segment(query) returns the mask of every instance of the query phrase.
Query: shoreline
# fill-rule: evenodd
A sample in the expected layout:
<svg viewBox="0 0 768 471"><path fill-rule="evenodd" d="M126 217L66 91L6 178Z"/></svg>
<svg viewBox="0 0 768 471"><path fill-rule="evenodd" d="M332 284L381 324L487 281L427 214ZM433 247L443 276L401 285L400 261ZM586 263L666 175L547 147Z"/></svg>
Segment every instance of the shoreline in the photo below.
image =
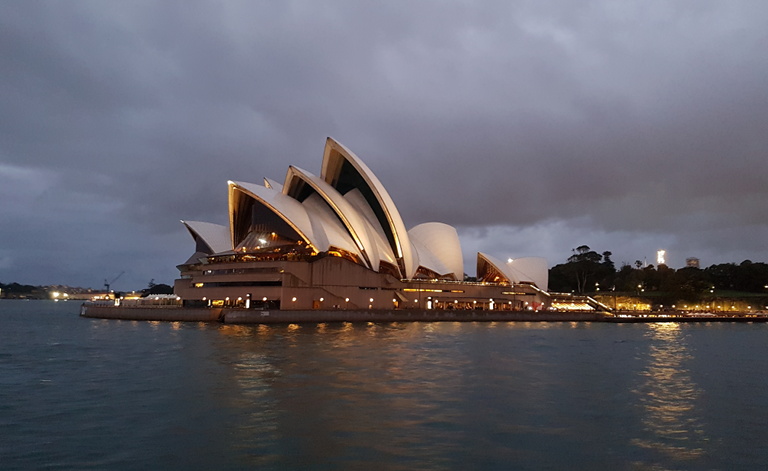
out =
<svg viewBox="0 0 768 471"><path fill-rule="evenodd" d="M402 310L326 310L292 311L221 308L150 307L99 306L82 304L80 317L120 320L184 322L205 322L231 324L288 324L342 322L358 323L367 322L582 322L637 323L676 322L697 323L716 322L767 323L768 318L765 314L735 313L726 316L714 315L663 315L646 314L623 317L600 311L510 311Z"/></svg>

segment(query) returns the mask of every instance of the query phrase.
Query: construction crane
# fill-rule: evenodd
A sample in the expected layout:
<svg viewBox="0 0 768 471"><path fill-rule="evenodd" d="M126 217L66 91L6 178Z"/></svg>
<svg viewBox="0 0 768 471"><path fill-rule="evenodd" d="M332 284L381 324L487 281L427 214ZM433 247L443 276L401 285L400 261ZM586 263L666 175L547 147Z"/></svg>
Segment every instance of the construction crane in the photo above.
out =
<svg viewBox="0 0 768 471"><path fill-rule="evenodd" d="M104 285L107 293L109 293L111 284L112 284L120 278L125 272L126 271L123 271L115 277L110 281L109 282L106 278L104 281Z"/></svg>

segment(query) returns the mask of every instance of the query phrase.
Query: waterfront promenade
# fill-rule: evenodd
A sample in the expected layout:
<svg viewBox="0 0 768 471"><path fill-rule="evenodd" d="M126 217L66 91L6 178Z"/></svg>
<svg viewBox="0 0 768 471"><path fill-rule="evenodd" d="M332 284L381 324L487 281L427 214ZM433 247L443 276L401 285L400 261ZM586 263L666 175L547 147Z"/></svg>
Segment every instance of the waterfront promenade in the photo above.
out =
<svg viewBox="0 0 768 471"><path fill-rule="evenodd" d="M81 308L80 315L84 317L110 319L155 321L218 322L229 324L283 324L288 323L363 322L599 322L622 323L673 322L768 322L768 316L764 314L744 313L730 313L723 315L704 313L669 313L659 314L655 313L584 311L536 311L440 310L313 310L301 311L262 310L227 308L188 308L177 306L136 307L95 305L86 303Z"/></svg>

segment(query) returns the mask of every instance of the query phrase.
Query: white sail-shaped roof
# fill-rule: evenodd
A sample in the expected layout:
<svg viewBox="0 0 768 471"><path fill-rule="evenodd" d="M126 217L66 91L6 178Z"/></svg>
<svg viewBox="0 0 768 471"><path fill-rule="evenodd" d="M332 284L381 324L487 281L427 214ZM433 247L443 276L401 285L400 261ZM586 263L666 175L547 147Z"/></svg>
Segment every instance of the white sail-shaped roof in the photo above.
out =
<svg viewBox="0 0 768 471"><path fill-rule="evenodd" d="M394 266L397 266L397 260L394 255L392 249L387 240L387 237L383 229L376 219L375 215L365 199L357 188L346 193L343 197L352 204L365 219L368 223L368 229L374 233L372 237L376 245L376 249L378 253L379 259L385 261Z"/></svg>
<svg viewBox="0 0 768 471"><path fill-rule="evenodd" d="M490 273L494 270L504 277L508 283L517 283L526 282L535 284L539 289L547 291L548 287L548 268L546 259L539 257L526 257L514 259L509 259L505 262L483 253L478 253L477 272L478 279L486 279Z"/></svg>
<svg viewBox="0 0 768 471"><path fill-rule="evenodd" d="M210 254L236 250L260 249L261 231L269 231L283 243L305 245L315 253L329 252L355 261L375 271L380 271L411 280L420 268L447 277L463 278L463 263L457 232L450 226L439 223L421 224L408 232L393 201L378 179L357 156L335 140L328 138L325 146L321 173L319 177L297 167L289 166L284 184L265 177L262 184L229 181L229 228L208 223L190 222L185 224L198 244L198 252Z"/></svg>
<svg viewBox="0 0 768 471"><path fill-rule="evenodd" d="M184 224L197 243L201 242L208 248L204 252L210 254L224 252L232 249L230 241L230 235L229 228L225 226L206 222L192 221L187 221L181 220L182 224Z"/></svg>
<svg viewBox="0 0 768 471"><path fill-rule="evenodd" d="M507 261L507 265L510 269L521 282L532 282L540 289L546 291L548 288L548 265L546 259L541 257L523 257L512 259Z"/></svg>
<svg viewBox="0 0 768 471"><path fill-rule="evenodd" d="M453 275L456 280L463 280L464 269L459 237L454 227L442 223L432 222L418 225L408 231L409 238L416 252L419 265L442 275Z"/></svg>
<svg viewBox="0 0 768 471"><path fill-rule="evenodd" d="M307 185L326 202L342 222L359 249L362 256L369 268L378 271L382 255L386 261L389 257L380 250L381 244L377 243L377 233L365 217L356 207L331 186L312 173L290 165L282 191L287 195L300 200L310 195L303 185Z"/></svg>
<svg viewBox="0 0 768 471"><path fill-rule="evenodd" d="M303 206L297 201L282 194L281 192L252 183L229 181L229 202L230 228L233 247L238 245L241 238L245 235L245 231L240 229L241 225L240 218L250 218L249 214L238 214L239 200L243 195L254 199L271 210L293 228L306 243L314 247L316 251L323 250L315 246L316 239L309 216Z"/></svg>
<svg viewBox="0 0 768 471"><path fill-rule="evenodd" d="M352 152L341 144L329 137L326 142L321 173L322 179L343 194L355 188L361 192L379 222L395 257L402 277L411 278L415 275L418 265L414 257L412 246L408 240L407 231L400 215L391 197L378 179L368 167Z"/></svg>
<svg viewBox="0 0 768 471"><path fill-rule="evenodd" d="M302 203L280 191L251 183L239 182L230 182L231 206L235 207L236 192L242 192L255 199L271 210L290 225L304 240L318 252L324 252L333 248L343 250L360 258L360 251L336 215L319 196L309 197ZM235 210L231 208L230 215L233 228L237 227ZM233 231L233 242L236 237Z"/></svg>
<svg viewBox="0 0 768 471"><path fill-rule="evenodd" d="M305 208L308 214L313 215L310 219L314 234L316 234L320 250L325 251L335 248L344 250L362 259L361 252L353 240L344 226L332 210L322 198L317 194L313 194L308 197L301 203Z"/></svg>

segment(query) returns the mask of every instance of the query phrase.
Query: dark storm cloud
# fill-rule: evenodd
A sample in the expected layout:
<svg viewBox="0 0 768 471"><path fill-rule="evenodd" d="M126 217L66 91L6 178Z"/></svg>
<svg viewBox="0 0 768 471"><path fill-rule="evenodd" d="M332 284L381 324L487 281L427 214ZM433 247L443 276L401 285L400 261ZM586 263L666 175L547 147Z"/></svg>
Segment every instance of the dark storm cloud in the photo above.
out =
<svg viewBox="0 0 768 471"><path fill-rule="evenodd" d="M458 226L470 274L474 272L474 251L481 250L501 256L544 255L557 264L578 244L615 252L617 262L651 257L657 248L668 248L678 266L686 256L698 256L706 263L766 259L767 185L768 61L767 7L761 2L474 2L296 2L6 2L0 6L0 124L0 183L3 187L0 281L64 282L95 285L110 273L128 272L124 280L140 287L151 278L171 278L192 247L177 219L226 223L226 179L258 181L265 176L281 181L290 163L318 173L325 136L334 136L360 155L388 188L409 226L434 219Z"/></svg>

